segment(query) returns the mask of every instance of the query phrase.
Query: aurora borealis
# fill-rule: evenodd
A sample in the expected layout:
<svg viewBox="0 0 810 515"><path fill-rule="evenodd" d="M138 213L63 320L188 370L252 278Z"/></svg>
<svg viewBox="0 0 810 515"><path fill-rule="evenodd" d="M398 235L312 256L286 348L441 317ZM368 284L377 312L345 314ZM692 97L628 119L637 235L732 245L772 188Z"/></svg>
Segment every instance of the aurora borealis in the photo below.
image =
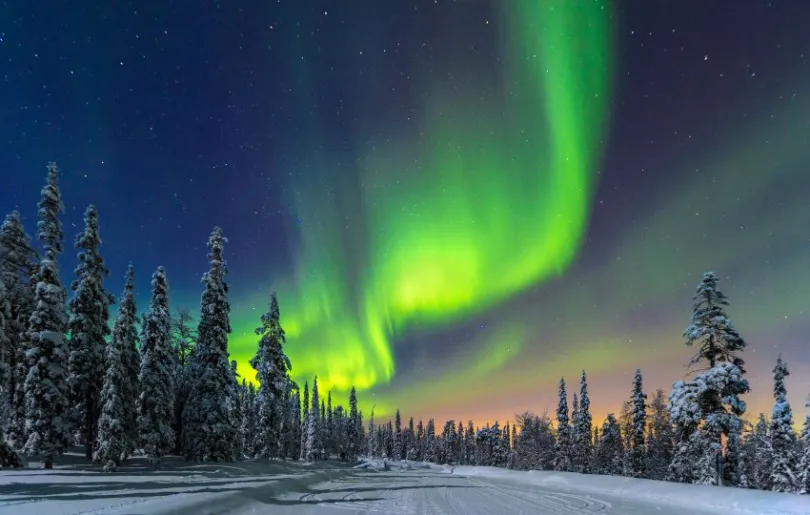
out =
<svg viewBox="0 0 810 515"><path fill-rule="evenodd" d="M215 3L202 9L187 1L135 11L115 6L66 12L37 5L6 9L9 28L0 29L0 48L10 64L5 85L1 206L22 209L30 233L45 162L54 158L62 169L68 236L73 237L86 203L97 203L112 291L119 291L127 262L135 263L141 308L153 268L165 265L173 304L197 312L207 233L218 223L228 237L233 327L230 349L245 376L257 339L253 333L272 289L277 290L296 380L314 377L341 397L356 384L363 408L385 417L398 407L415 416L503 421L521 410L553 408L559 376L575 382L582 367L588 371L596 417L618 410L630 391L633 370L642 367L649 391L683 377L690 351L681 342L694 288L704 270L716 270L731 301L730 316L747 341L752 411L770 410L770 369L781 351L794 373L787 387L797 408L809 391L808 328L810 184L810 100L804 90L810 43L792 6L743 2L731 24L722 8L695 2L643 3L593 1L497 2L493 0L380 2L254 2L238 7ZM31 32L54 34L46 49Z"/></svg>

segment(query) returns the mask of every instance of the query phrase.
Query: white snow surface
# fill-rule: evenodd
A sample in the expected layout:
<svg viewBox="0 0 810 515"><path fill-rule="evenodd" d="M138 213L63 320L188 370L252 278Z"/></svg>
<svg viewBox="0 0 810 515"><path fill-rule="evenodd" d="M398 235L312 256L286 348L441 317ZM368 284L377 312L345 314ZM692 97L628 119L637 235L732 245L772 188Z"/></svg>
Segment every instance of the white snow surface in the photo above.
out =
<svg viewBox="0 0 810 515"><path fill-rule="evenodd" d="M0 514L28 515L93 514L163 514L182 515L227 514L383 514L468 515L515 514L586 515L590 513L633 515L719 514L774 515L810 514L810 496L680 484L630 478L536 471L524 472L485 467L441 467L419 463L367 461L354 468L330 463L305 464L294 462L246 462L235 464L188 464L178 459L168 459L163 470L154 473L139 459L115 473L100 472L98 468L80 464L79 456L65 456L78 464L57 466L53 471L27 469L0 471Z"/></svg>

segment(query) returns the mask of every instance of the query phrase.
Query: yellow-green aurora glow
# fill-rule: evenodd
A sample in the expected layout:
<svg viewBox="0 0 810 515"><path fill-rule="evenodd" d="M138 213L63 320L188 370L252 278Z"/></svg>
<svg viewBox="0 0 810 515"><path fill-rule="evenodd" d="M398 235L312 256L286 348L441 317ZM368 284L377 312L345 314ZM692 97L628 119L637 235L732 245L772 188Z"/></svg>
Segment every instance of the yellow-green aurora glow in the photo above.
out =
<svg viewBox="0 0 810 515"><path fill-rule="evenodd" d="M302 226L294 275L272 278L279 297L295 379L302 382L317 374L321 387L345 393L353 384L362 391L390 382L396 373L395 344L411 330L434 328L484 310L565 271L575 257L586 227L600 153L610 89L612 41L609 3L596 2L502 2L499 39L503 57L498 72L489 76L459 70L451 80L429 76L413 78L431 92L415 119L417 137L410 137L393 125L388 136L363 146L353 172L361 177L359 195L344 195L338 186L328 195L307 195L307 185L299 184L297 207ZM465 366L475 369L497 366L519 349L523 338L519 323L487 342L487 353L497 356L484 364L473 356ZM256 345L251 330L257 321L237 312L231 347L245 377L253 377L245 362ZM314 167L330 167L329 157L315 158ZM378 414L392 408L377 400Z"/></svg>

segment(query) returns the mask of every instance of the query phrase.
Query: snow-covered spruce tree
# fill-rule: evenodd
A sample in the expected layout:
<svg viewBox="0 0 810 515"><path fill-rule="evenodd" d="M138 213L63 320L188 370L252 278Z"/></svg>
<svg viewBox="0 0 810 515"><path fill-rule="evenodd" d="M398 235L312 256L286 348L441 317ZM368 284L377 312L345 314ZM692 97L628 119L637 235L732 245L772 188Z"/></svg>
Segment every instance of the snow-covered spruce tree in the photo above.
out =
<svg viewBox="0 0 810 515"><path fill-rule="evenodd" d="M405 448L405 459L412 461L417 460L417 450L416 431L413 417L409 417L408 429L406 430L404 442ZM462 430L458 432L462 435L464 434L463 425L460 421L459 423L462 428ZM463 450L465 457L465 463L468 463L465 450Z"/></svg>
<svg viewBox="0 0 810 515"><path fill-rule="evenodd" d="M725 462L724 473L724 484L737 487L745 488L749 488L749 483L746 466L747 466L743 458L742 441L741 435L743 427L742 419L737 418L733 418L731 426L726 442Z"/></svg>
<svg viewBox="0 0 810 515"><path fill-rule="evenodd" d="M328 460L328 454L326 454L326 443L325 445L326 437L326 410L324 401L321 398L321 406L319 420L319 441L320 445L318 450L320 459L324 460Z"/></svg>
<svg viewBox="0 0 810 515"><path fill-rule="evenodd" d="M25 441L24 381L28 371L28 364L25 358L29 320L35 306L35 286L37 281L38 255L31 245L31 239L24 228L18 211L14 211L8 215L0 226L0 280L4 283L10 310L7 314L5 332L7 341L1 358L5 369L5 378L0 387L0 394L4 397L0 405L5 405L8 412L2 417L7 423L0 426L7 436L7 442L12 448L20 449Z"/></svg>
<svg viewBox="0 0 810 515"><path fill-rule="evenodd" d="M435 463L436 461L437 455L435 431L435 423L434 419L430 419L425 430L425 436L423 460L428 462Z"/></svg>
<svg viewBox="0 0 810 515"><path fill-rule="evenodd" d="M402 427L401 414L399 409L397 409L395 414L394 437L394 455L391 457L395 460L401 460L405 457L402 454Z"/></svg>
<svg viewBox="0 0 810 515"><path fill-rule="evenodd" d="M301 404L301 434L299 450L299 460L306 460L306 446L309 418L309 392L308 381L305 381L303 397Z"/></svg>
<svg viewBox="0 0 810 515"><path fill-rule="evenodd" d="M666 475L668 466L672 460L673 448L673 428L663 389L657 389L650 405L651 415L647 443L647 479L663 480Z"/></svg>
<svg viewBox="0 0 810 515"><path fill-rule="evenodd" d="M802 447L803 451L799 466L798 483L799 492L803 494L810 494L810 414L808 414L805 419L801 436ZM805 407L810 408L810 399Z"/></svg>
<svg viewBox="0 0 810 515"><path fill-rule="evenodd" d="M172 321L172 337L173 353L175 357L175 400L173 426L175 434L175 453L182 454L183 450L183 413L190 391L189 363L196 338L196 331L193 327L193 318L188 309L182 307Z"/></svg>
<svg viewBox="0 0 810 515"><path fill-rule="evenodd" d="M65 300L66 293L60 281L57 260L63 249L63 232L59 216L64 210L58 183L58 169L54 163L49 163L47 179L38 208L39 219L37 235L43 246L44 256L40 263L35 298L36 306L29 320L28 339L26 346L26 359L29 369L24 384L25 422L26 442L22 451L29 456L38 455L44 459L44 468L52 469L55 457L64 452L70 442L70 433L67 374L68 350L65 334L67 320Z"/></svg>
<svg viewBox="0 0 810 515"><path fill-rule="evenodd" d="M384 432L383 447L385 450L383 456L387 458L391 459L393 455L393 426L390 420L384 427ZM438 455L438 437L437 439L437 457Z"/></svg>
<svg viewBox="0 0 810 515"><path fill-rule="evenodd" d="M608 475L621 475L624 471L624 448L621 435L620 425L613 414L609 413L602 427L600 438L597 444L594 459L594 468L596 473Z"/></svg>
<svg viewBox="0 0 810 515"><path fill-rule="evenodd" d="M557 417L557 437L554 469L558 471L571 471L571 429L569 423L569 415L568 411L566 387L564 378L561 378L559 383Z"/></svg>
<svg viewBox="0 0 810 515"><path fill-rule="evenodd" d="M453 460L453 447L455 444L456 437L454 420L448 420L444 425L438 447L437 454L437 462L440 464L455 464ZM394 453L393 459L396 459L396 453Z"/></svg>
<svg viewBox="0 0 810 515"><path fill-rule="evenodd" d="M134 406L124 406L124 393L129 387L126 368L124 363L123 344L123 339L114 337L106 350L106 371L100 397L101 410L98 423L97 440L98 445L94 453L94 461L103 464L104 471L115 471L129 453L129 447L127 429L125 425L127 421L127 410L134 411Z"/></svg>
<svg viewBox="0 0 810 515"><path fill-rule="evenodd" d="M539 469L539 459L537 446L538 442L540 424L539 419L535 414L529 411L517 414L513 430L516 426L520 426L520 433L513 440L513 446L515 450L514 468L517 470L526 470Z"/></svg>
<svg viewBox="0 0 810 515"><path fill-rule="evenodd" d="M11 328L11 310L10 293L6 287L1 275L0 277L0 394L2 394L2 399L0 399L0 414L6 421L11 409L11 398L8 392L13 391L13 386L11 374L13 367L13 362L16 350L12 345L12 341L10 336Z"/></svg>
<svg viewBox="0 0 810 515"><path fill-rule="evenodd" d="M580 387L579 410L578 408L574 429L576 436L575 440L577 445L575 456L576 470L582 473L591 473L590 466L592 459L592 417L590 411L590 403L588 391L587 376L583 369L581 376Z"/></svg>
<svg viewBox="0 0 810 515"><path fill-rule="evenodd" d="M100 395L105 377L105 359L106 337L110 334L109 321L109 307L115 300L104 288L103 281L110 274L99 252L101 243L97 208L91 204L84 213L85 229L76 236L75 246L79 251L79 264L75 271L76 277L71 286L74 295L69 304L70 315L68 326L70 335L68 369L69 396L74 426L78 431L85 448L85 456L91 460L96 441L101 407Z"/></svg>
<svg viewBox="0 0 810 515"><path fill-rule="evenodd" d="M314 379L311 394L311 406L309 412L309 418L307 426L306 453L306 461L315 461L321 458L320 451L322 444L321 424L319 403L320 404L317 376Z"/></svg>
<svg viewBox="0 0 810 515"><path fill-rule="evenodd" d="M354 385L350 391L349 400L349 415L346 427L346 443L347 449L346 454L346 458L349 463L353 463L357 458L361 451L362 440L361 437L361 422L359 416L357 395Z"/></svg>
<svg viewBox="0 0 810 515"><path fill-rule="evenodd" d="M744 362L736 353L746 348L746 343L733 326L725 311L725 307L729 305L727 298L718 288L718 277L712 272L706 272L693 298L693 310L691 323L684 332L687 347L697 345L698 351L689 364L694 365L706 362L709 368L715 367L718 363L727 362L735 365L744 373Z"/></svg>
<svg viewBox="0 0 810 515"><path fill-rule="evenodd" d="M774 384L773 393L775 401L772 414L769 434L772 448L772 458L770 478L770 485L772 490L780 492L791 492L796 491L798 486L797 473L797 447L796 436L793 429L792 409L787 399L787 394L784 380L790 373L780 354L773 370L774 376Z"/></svg>
<svg viewBox="0 0 810 515"><path fill-rule="evenodd" d="M138 397L140 393L139 377L140 369L140 354L138 348L137 316L134 294L134 268L130 263L125 276L125 285L119 301L119 311L113 326L110 345L118 348L124 376L119 393L124 410L123 423L127 455L132 455L138 446L139 438L137 415Z"/></svg>
<svg viewBox="0 0 810 515"><path fill-rule="evenodd" d="M325 415L325 444L327 457L335 453L334 444L334 426L331 389L327 394L327 405Z"/></svg>
<svg viewBox="0 0 810 515"><path fill-rule="evenodd" d="M256 453L259 458L268 459L280 456L282 449L282 432L283 422L282 403L286 402L285 394L289 381L290 361L284 352L285 333L280 323L280 312L276 295L273 291L270 296L269 311L261 316L261 326L254 331L260 338L256 355L250 360L250 364L256 371L256 378L259 383L257 399L258 417L256 441Z"/></svg>
<svg viewBox="0 0 810 515"><path fill-rule="evenodd" d="M575 472L579 472L577 457L579 446L579 435L577 432L577 424L579 413L579 402L577 393L572 393L572 401L570 421L570 438L571 471Z"/></svg>
<svg viewBox="0 0 810 515"><path fill-rule="evenodd" d="M646 415L647 410L646 399L647 397L643 390L642 377L641 369L637 369L635 373L632 398L633 410L632 418L633 424L630 442L629 467L633 477L641 478L646 477L646 464L647 460L645 443Z"/></svg>
<svg viewBox="0 0 810 515"><path fill-rule="evenodd" d="M771 476L772 450L768 433L769 424L764 414L760 413L757 421L752 432L745 440L743 451L743 457L750 488L768 490L771 488L770 480Z"/></svg>
<svg viewBox="0 0 810 515"><path fill-rule="evenodd" d="M184 424L186 456L192 460L221 462L235 460L238 428L232 416L236 384L228 353L228 335L231 330L229 319L228 285L225 280L228 271L223 255L225 239L220 228L215 226L208 241L210 269L203 276L204 290L201 300L201 313L197 332L198 338L192 357L192 381L191 391L184 413Z"/></svg>
<svg viewBox="0 0 810 515"><path fill-rule="evenodd" d="M375 407L373 406L371 410L366 437L364 441L365 453L367 457L378 457L377 448L377 441L375 437L376 433L375 416Z"/></svg>
<svg viewBox="0 0 810 515"><path fill-rule="evenodd" d="M743 373L735 364L723 362L710 369L695 376L692 381L679 381L674 384L670 397L670 412L675 425L678 443L667 476L668 480L706 484L719 484L723 476L720 458L720 438L723 433L729 434L740 421L739 417L745 412L745 402L738 397L749 391L748 381L742 378Z"/></svg>
<svg viewBox="0 0 810 515"><path fill-rule="evenodd" d="M717 387L698 385L699 394L697 400L700 416L695 428L702 422L699 438L691 439L692 434L681 433L686 437L682 442L697 442L706 443L707 452L714 454L716 477L715 484L721 484L724 476L721 440L723 435L728 435L733 425L739 423L732 418L743 416L746 405L738 396L749 391L748 383L744 378L744 361L736 353L745 350L746 343L733 326L725 311L728 301L726 297L718 288L718 279L713 272L706 272L693 298L693 310L691 323L684 332L686 346L698 345L698 351L691 361L690 365L705 363L708 369L699 381L697 377L693 384L700 382ZM701 465L701 483L706 481L705 465ZM679 381L680 387L693 387ZM699 463L708 463L708 458Z"/></svg>
<svg viewBox="0 0 810 515"><path fill-rule="evenodd" d="M152 296L143 329L141 361L139 378L140 390L138 406L138 424L140 440L147 458L155 469L159 468L165 455L171 452L174 446L174 436L171 424L173 416L174 400L173 370L174 362L170 339L170 319L168 284L164 268L159 266L152 278Z"/></svg>
<svg viewBox="0 0 810 515"><path fill-rule="evenodd" d="M11 308L9 300L9 295L4 283L0 276L0 377L5 388L8 388L11 383L10 379L12 368L8 358L16 352L10 347L11 340L8 336L8 331ZM21 467L21 462L20 457L5 440L2 431L0 431L0 469L12 467ZM7 417L10 411L10 404L5 404L3 411L2 416ZM6 395L6 391L3 391L3 402L6 403L9 399Z"/></svg>
<svg viewBox="0 0 810 515"><path fill-rule="evenodd" d="M256 414L257 412L255 387L251 384L243 383L243 393L244 397L242 403L243 404L242 417L240 423L240 438L242 442L244 458L251 459L255 458L256 424Z"/></svg>
<svg viewBox="0 0 810 515"><path fill-rule="evenodd" d="M508 467L512 469L517 469L517 461L518 445L516 425L518 424L513 424L511 428L511 434L510 438L511 442L510 463ZM460 423L460 429L462 427ZM590 462L589 465L590 468Z"/></svg>

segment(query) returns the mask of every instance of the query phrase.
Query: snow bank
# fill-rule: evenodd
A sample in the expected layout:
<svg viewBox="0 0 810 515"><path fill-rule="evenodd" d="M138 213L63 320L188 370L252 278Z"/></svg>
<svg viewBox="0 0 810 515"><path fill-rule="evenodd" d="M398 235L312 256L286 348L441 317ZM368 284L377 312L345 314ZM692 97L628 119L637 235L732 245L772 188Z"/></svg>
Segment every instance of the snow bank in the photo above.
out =
<svg viewBox="0 0 810 515"><path fill-rule="evenodd" d="M690 509L709 511L725 514L788 515L810 515L810 496L805 496L744 489L674 483L669 482L613 476L590 475L574 473L542 471L517 471L488 467L473 467L461 466L454 469L455 475L478 476L541 487L586 494L644 500Z"/></svg>

